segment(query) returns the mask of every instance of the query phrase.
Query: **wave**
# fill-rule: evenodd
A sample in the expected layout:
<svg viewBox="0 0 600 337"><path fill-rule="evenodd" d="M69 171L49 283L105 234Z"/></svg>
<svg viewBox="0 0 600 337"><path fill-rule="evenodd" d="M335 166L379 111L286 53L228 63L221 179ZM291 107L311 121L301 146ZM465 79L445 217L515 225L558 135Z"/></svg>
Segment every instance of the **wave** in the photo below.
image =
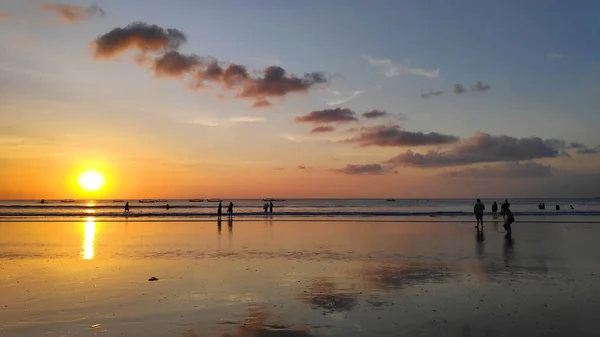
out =
<svg viewBox="0 0 600 337"><path fill-rule="evenodd" d="M383 211L338 211L334 212L326 211L313 211L287 212L282 212L271 213L257 212L238 212L234 213L234 217L258 217L265 216L288 217L473 217L473 212L405 212ZM132 212L128 213L118 212L101 212L97 213L77 212L0 212L0 217L43 218L93 217L98 218L108 217L113 218L137 218L141 217L148 218L195 218L216 217L216 213L210 212L201 213L197 212ZM513 212L515 217L524 216L600 216L600 211L558 211L554 212ZM487 214L485 218L494 218L503 219L500 215ZM222 215L226 218L226 213Z"/></svg>

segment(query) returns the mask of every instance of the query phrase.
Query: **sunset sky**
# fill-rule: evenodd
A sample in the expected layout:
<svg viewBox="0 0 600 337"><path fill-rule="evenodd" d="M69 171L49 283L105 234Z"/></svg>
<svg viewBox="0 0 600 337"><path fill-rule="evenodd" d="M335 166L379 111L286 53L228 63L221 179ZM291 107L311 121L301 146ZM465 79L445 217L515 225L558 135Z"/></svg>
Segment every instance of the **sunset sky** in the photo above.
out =
<svg viewBox="0 0 600 337"><path fill-rule="evenodd" d="M600 47L596 42L600 24L600 1L419 1L310 1L223 0L123 1L112 0L55 2L20 0L2 0L0 8L0 199L43 198L118 198L389 197L600 197L600 62ZM76 184L78 174L92 168L106 175L106 188L85 194Z"/></svg>

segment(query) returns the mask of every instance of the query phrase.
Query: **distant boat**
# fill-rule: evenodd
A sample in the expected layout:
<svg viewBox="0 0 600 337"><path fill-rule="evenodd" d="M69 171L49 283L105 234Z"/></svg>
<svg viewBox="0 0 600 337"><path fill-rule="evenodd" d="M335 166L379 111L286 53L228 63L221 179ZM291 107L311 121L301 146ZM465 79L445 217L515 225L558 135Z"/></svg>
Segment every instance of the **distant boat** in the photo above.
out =
<svg viewBox="0 0 600 337"><path fill-rule="evenodd" d="M221 202L224 200L220 199L207 199L207 202Z"/></svg>
<svg viewBox="0 0 600 337"><path fill-rule="evenodd" d="M397 200L395 199L389 198L387 199L386 200L386 201L391 202L393 202Z"/></svg>
<svg viewBox="0 0 600 337"><path fill-rule="evenodd" d="M71 199L62 199L61 202L66 203L71 203L76 201L72 199Z"/></svg>
<svg viewBox="0 0 600 337"><path fill-rule="evenodd" d="M165 199L156 199L153 201L158 202L167 202L167 200Z"/></svg>
<svg viewBox="0 0 600 337"><path fill-rule="evenodd" d="M204 199L189 199L189 202L204 202Z"/></svg>
<svg viewBox="0 0 600 337"><path fill-rule="evenodd" d="M142 199L137 201L140 203L154 203L155 201L156 200L148 199Z"/></svg>

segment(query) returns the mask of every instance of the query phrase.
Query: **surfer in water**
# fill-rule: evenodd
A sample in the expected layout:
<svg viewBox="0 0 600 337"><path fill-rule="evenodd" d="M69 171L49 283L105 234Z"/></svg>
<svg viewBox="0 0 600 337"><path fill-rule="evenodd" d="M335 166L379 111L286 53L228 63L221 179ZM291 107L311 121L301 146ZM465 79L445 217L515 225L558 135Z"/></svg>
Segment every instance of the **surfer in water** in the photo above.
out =
<svg viewBox="0 0 600 337"><path fill-rule="evenodd" d="M217 216L219 221L221 220L222 212L222 204L223 203L219 202L217 212Z"/></svg>
<svg viewBox="0 0 600 337"><path fill-rule="evenodd" d="M230 220L232 219L233 215L233 202L230 202L227 210L228 216Z"/></svg>
<svg viewBox="0 0 600 337"><path fill-rule="evenodd" d="M129 202L126 202L124 210L125 213L129 213L130 209L129 211Z"/></svg>

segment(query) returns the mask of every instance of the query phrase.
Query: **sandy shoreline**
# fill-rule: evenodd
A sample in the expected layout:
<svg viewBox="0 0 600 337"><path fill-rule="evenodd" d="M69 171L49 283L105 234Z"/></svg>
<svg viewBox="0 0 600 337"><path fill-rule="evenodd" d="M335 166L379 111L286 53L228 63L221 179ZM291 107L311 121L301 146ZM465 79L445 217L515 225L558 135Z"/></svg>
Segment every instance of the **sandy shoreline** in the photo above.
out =
<svg viewBox="0 0 600 337"><path fill-rule="evenodd" d="M600 309L600 271L596 259L600 250L596 242L600 229L593 225L568 223L516 223L511 241L506 239L499 224L487 223L482 242L471 223L368 223L353 221L267 221L245 222L230 228L224 220L219 233L215 222L183 223L146 222L120 223L0 223L0 336L124 335L167 336L370 336L381 335L406 336L565 336L591 336L600 333L594 313ZM148 282L152 275L160 280Z"/></svg>

